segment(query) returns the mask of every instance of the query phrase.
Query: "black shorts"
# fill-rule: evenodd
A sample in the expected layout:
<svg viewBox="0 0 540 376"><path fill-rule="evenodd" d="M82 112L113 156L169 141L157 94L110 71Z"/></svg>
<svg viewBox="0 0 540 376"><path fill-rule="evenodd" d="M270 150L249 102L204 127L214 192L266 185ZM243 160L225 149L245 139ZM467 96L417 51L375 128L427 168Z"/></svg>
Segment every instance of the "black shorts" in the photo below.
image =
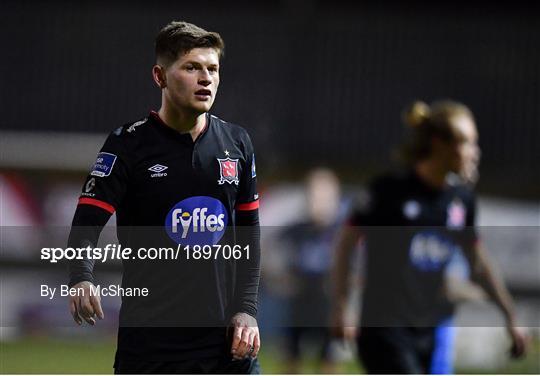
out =
<svg viewBox="0 0 540 376"><path fill-rule="evenodd" d="M287 352L291 359L299 359L301 356L302 343L304 339L317 344L318 354L318 360L325 361L333 361L330 349L331 339L329 329L325 327L288 327L286 333L286 342Z"/></svg>
<svg viewBox="0 0 540 376"><path fill-rule="evenodd" d="M114 366L115 374L260 374L260 367L258 359L247 358L242 360L234 360L229 356L225 357L204 359L196 359L181 361L148 361L128 359L117 359Z"/></svg>
<svg viewBox="0 0 540 376"><path fill-rule="evenodd" d="M368 373L377 374L423 374L430 373L435 343L435 329L430 327L426 328L394 327L362 327L358 339L358 350L360 359L364 367Z"/></svg>

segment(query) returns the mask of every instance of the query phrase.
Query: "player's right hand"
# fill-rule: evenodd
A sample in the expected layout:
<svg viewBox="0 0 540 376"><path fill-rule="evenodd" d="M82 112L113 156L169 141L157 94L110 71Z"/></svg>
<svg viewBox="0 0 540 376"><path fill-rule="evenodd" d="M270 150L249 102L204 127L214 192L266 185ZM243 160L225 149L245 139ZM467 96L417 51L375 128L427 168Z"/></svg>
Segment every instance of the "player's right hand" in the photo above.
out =
<svg viewBox="0 0 540 376"><path fill-rule="evenodd" d="M82 281L71 287L77 291L81 291L81 293L74 296L69 296L69 308L75 322L79 325L81 325L84 319L89 325L95 325L96 321L95 319L96 315L100 320L104 319L104 314L101 305L101 299L99 294L91 294L91 287L93 287L93 283L86 281ZM93 291L98 291L94 287Z"/></svg>

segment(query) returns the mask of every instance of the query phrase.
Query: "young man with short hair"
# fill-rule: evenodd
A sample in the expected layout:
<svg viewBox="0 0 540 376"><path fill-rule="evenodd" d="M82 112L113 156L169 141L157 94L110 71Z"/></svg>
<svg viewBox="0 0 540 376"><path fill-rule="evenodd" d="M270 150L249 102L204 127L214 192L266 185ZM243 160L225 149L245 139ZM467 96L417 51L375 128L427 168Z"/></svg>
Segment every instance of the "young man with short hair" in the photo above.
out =
<svg viewBox="0 0 540 376"><path fill-rule="evenodd" d="M185 22L171 22L160 31L156 39L156 65L152 68L153 79L162 92L161 108L144 119L121 126L109 135L85 183L74 218L69 244L76 247L96 246L101 230L113 212L117 213L118 238L122 246L134 249L167 247L180 250L174 260L148 260L138 256L122 261L124 269L122 287L147 287L149 296L123 296L115 366L115 373L258 373L257 355L261 343L256 319L260 264L258 204L254 150L248 134L243 128L224 121L208 113L215 99L219 84L219 70L224 44L220 35ZM71 313L79 325L84 320L93 325L96 317L104 318L99 297L86 292L83 296L70 298ZM89 292L94 283L93 260L70 261L70 286L82 288Z"/></svg>

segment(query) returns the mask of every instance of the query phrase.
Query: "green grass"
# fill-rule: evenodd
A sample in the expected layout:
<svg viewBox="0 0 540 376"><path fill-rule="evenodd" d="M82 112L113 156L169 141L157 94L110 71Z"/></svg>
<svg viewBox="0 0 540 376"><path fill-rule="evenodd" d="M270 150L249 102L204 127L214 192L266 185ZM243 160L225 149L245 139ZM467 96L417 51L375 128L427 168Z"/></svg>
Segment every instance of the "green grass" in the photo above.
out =
<svg viewBox="0 0 540 376"><path fill-rule="evenodd" d="M112 373L116 343L114 339L97 342L87 341L54 340L43 338L34 338L0 343L0 374L47 374L51 373L60 374L103 374Z"/></svg>
<svg viewBox="0 0 540 376"><path fill-rule="evenodd" d="M70 340L54 340L46 338L28 338L15 341L0 343L0 374L102 374L111 374L115 350L116 339L96 341ZM486 369L482 370L468 369L458 369L457 373L465 373L512 374L516 373L529 374L540 374L540 341L535 341L528 356L522 360L509 362L507 366L501 369ZM268 344L259 356L263 373L270 374L284 373L283 358L276 347ZM363 371L354 360L341 365L339 373L360 373ZM307 359L302 364L302 373L317 373L315 360Z"/></svg>

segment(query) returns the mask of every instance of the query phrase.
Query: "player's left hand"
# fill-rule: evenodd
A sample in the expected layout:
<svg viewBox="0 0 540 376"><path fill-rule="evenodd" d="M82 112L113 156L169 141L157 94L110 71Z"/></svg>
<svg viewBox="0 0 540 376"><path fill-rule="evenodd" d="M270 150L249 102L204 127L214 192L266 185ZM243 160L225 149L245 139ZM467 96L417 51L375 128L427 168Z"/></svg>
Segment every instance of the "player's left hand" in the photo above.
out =
<svg viewBox="0 0 540 376"><path fill-rule="evenodd" d="M233 331L233 335L231 349L231 353L234 359L243 359L248 356L255 358L258 354L260 347L260 338L258 326L256 319L248 314L242 312L235 314L231 320L231 324Z"/></svg>
<svg viewBox="0 0 540 376"><path fill-rule="evenodd" d="M510 351L510 355L514 358L521 358L526 354L529 343L529 338L525 334L520 331L514 325L510 325L506 328L512 340L512 346Z"/></svg>

